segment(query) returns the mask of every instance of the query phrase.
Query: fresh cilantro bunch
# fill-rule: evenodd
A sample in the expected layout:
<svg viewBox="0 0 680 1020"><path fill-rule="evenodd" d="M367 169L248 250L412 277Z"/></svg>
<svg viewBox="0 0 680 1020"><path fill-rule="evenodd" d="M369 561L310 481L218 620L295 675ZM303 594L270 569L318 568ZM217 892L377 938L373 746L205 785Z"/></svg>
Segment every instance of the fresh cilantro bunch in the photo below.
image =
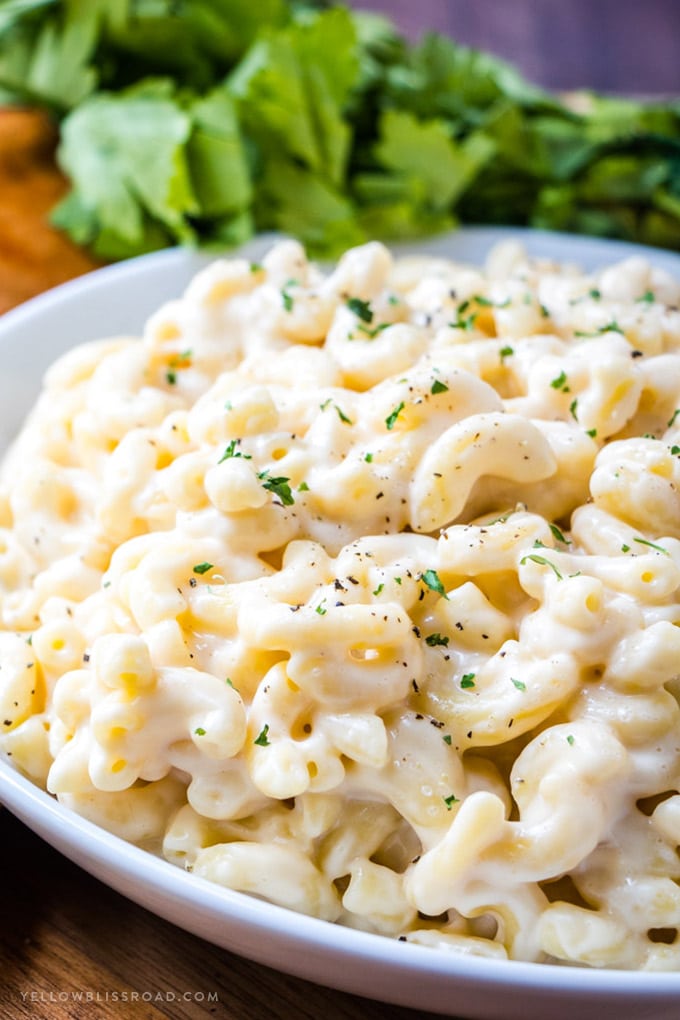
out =
<svg viewBox="0 0 680 1020"><path fill-rule="evenodd" d="M329 255L370 238L418 237L463 221L516 224L619 237L680 249L680 101L650 105L588 94L561 100L530 85L508 64L433 33L414 46L405 41L388 20L329 3L252 0L0 0L0 90L5 99L46 107L60 123L59 162L72 183L72 191L53 214L56 223L102 258L122 258L178 243L227 246L244 241L257 230L274 229L299 237L314 254Z"/></svg>

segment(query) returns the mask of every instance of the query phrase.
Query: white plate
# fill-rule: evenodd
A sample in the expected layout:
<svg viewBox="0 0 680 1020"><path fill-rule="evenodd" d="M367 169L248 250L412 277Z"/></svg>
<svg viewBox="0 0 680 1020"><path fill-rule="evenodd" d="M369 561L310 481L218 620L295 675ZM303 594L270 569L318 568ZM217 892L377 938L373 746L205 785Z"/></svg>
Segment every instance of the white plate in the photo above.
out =
<svg viewBox="0 0 680 1020"><path fill-rule="evenodd" d="M468 958L328 924L208 883L122 841L68 811L0 760L0 800L41 837L90 873L149 910L187 930L233 952L263 964L337 989L410 1007L482 1020L599 1020L676 1020L680 1014L680 973L631 973ZM102 269L43 295L0 318L0 408L0 444L15 432L38 391L43 371L58 355L78 342L123 332L140 333L145 317L168 298L178 295L207 257L174 249ZM478 263L492 244L507 236L519 236L533 253L594 268L632 254L646 253L655 263L680 276L680 256L621 243L518 230L474 228L422 242L416 250ZM272 242L270 237L251 242L240 253L257 260ZM400 246L401 252L416 246Z"/></svg>

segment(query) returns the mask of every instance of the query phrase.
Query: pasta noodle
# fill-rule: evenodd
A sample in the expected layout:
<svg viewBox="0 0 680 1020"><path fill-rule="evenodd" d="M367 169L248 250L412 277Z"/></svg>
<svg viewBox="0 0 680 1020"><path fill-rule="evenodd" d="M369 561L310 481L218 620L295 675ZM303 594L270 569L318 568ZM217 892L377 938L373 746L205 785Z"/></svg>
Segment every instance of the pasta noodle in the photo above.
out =
<svg viewBox="0 0 680 1020"><path fill-rule="evenodd" d="M529 256L513 241L492 250L484 269L416 255L397 260L378 242L349 251L327 272L310 263L297 242L281 240L258 265L239 258L217 260L147 322L142 338L111 338L73 349L48 371L41 396L7 455L0 476L0 752L67 807L203 878L325 920L455 953L595 967L677 971L680 956L680 283L637 257L593 273Z"/></svg>

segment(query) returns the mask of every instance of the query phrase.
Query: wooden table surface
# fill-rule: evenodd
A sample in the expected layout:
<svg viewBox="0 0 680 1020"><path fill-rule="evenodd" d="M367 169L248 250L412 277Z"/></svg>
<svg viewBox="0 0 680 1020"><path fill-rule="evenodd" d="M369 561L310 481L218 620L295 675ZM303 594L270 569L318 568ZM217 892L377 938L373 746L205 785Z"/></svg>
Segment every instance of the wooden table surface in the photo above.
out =
<svg viewBox="0 0 680 1020"><path fill-rule="evenodd" d="M2 880L0 939L0 1019L62 1020L85 1017L147 1020L222 1017L232 1020L318 1020L414 1020L431 1015L374 1002L319 987L246 961L190 935L128 901L69 862L22 825L5 809L0 808L0 873ZM35 114L0 110L0 311L4 311L51 286L96 267L92 261L46 225L46 213L65 188L51 160L55 138L46 123ZM89 993L92 1001L88 1004L82 998Z"/></svg>

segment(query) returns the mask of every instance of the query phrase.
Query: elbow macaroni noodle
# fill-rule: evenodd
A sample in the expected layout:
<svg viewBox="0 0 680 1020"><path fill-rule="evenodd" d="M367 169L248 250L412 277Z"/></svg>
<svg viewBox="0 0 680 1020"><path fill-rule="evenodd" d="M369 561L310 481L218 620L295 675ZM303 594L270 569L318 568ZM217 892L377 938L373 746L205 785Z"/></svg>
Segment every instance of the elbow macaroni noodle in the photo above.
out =
<svg viewBox="0 0 680 1020"><path fill-rule="evenodd" d="M602 967L672 970L680 960L680 284L638 257L587 276L576 268L530 259L512 242L493 250L483 270L428 257L394 258L377 242L353 249L327 274L309 263L297 242L283 241L257 266L240 259L216 261L148 322L142 339L111 339L72 350L48 371L42 395L4 462L0 482L0 750L69 808L213 882L328 920L456 953Z"/></svg>

